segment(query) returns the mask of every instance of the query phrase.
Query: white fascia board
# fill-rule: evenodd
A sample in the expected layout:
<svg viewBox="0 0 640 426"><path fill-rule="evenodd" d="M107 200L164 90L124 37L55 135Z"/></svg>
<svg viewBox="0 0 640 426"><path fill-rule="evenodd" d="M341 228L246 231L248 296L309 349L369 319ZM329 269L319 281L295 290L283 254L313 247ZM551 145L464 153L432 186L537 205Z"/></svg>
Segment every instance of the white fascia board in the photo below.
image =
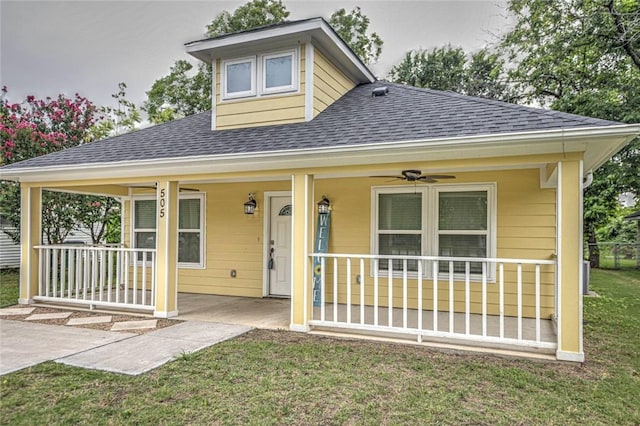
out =
<svg viewBox="0 0 640 426"><path fill-rule="evenodd" d="M401 162L432 161L450 159L466 159L575 152L585 152L589 145L607 138L629 140L640 133L640 125L622 125L617 126L515 133L509 134L387 142L336 147L215 155L129 161L106 163L56 166L0 171L0 178L25 182L37 182L57 180L100 179L107 177L122 178L156 177L160 175L179 175L249 171L288 170L294 163L296 169ZM622 142L616 141L616 147Z"/></svg>
<svg viewBox="0 0 640 426"><path fill-rule="evenodd" d="M267 42L271 43L275 40L289 37L299 41L312 37L324 44L330 45L344 58L337 58L347 60L350 73L361 83L376 81L375 76L346 45L335 32L324 20L318 18L294 24L286 25L279 27L230 35L226 37L192 42L185 45L186 52L191 55L207 63L211 62L212 58L220 56L220 52L229 52L229 49L242 49L248 44L257 44Z"/></svg>

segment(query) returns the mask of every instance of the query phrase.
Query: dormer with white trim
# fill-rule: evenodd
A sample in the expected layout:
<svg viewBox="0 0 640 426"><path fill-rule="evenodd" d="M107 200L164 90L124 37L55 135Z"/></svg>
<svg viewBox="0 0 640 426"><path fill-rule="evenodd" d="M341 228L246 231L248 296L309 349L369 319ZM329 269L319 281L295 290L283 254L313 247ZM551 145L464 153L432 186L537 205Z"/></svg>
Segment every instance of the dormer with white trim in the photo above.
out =
<svg viewBox="0 0 640 426"><path fill-rule="evenodd" d="M358 84L375 82L374 75L342 40L322 17L305 20L271 25L250 30L192 42L186 44L186 52L211 65L213 70L212 93L212 130L217 130L294 123L309 121Z"/></svg>

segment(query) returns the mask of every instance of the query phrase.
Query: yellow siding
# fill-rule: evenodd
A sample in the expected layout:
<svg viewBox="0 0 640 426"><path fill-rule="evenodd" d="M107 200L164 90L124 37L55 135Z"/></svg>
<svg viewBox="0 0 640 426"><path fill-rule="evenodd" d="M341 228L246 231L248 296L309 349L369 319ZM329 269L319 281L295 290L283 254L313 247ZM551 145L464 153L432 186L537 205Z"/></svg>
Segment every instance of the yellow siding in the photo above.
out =
<svg viewBox="0 0 640 426"><path fill-rule="evenodd" d="M356 85L349 78L330 62L317 49L314 52L313 82L314 80L313 98L314 117L354 87Z"/></svg>
<svg viewBox="0 0 640 426"><path fill-rule="evenodd" d="M215 99L216 129L222 130L236 128L296 123L305 121L305 48L302 44L299 51L300 64L299 77L300 92L267 95L233 100L222 100L221 69L221 59L216 60L216 94Z"/></svg>

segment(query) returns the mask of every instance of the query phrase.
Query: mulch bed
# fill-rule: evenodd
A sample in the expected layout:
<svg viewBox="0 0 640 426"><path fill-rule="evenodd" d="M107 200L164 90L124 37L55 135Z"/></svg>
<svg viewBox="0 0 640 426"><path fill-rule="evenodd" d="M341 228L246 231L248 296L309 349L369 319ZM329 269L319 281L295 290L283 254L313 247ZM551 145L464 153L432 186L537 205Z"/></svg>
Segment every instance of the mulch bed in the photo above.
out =
<svg viewBox="0 0 640 426"><path fill-rule="evenodd" d="M54 325L66 325L68 320L72 318L79 318L103 316L112 315L111 322L95 324L90 324L74 325L69 327L74 327L87 328L97 330L110 331L114 323L126 321L137 321L151 319L156 319L149 316L126 314L119 314L106 311L91 311L79 310L76 308L64 308L36 307L33 312L27 315L1 315L0 318L9 320L24 321L30 316L36 314L41 314L67 312L73 312L69 317L60 319L34 320L27 321L36 323ZM157 318L157 326L154 328L134 330L122 330L121 332L141 334L178 324L184 321L168 319L161 319ZM30 308L34 307L33 305L15 305L10 308Z"/></svg>

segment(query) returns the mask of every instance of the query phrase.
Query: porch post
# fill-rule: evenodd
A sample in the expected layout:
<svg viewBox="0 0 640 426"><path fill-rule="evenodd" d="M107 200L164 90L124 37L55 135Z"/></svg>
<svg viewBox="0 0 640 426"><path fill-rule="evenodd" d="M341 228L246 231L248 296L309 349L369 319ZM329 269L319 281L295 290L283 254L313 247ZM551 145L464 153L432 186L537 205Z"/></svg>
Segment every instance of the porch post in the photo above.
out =
<svg viewBox="0 0 640 426"><path fill-rule="evenodd" d="M33 247L41 244L42 224L41 225L42 213L42 191L40 187L32 187L21 184L21 217L20 232L21 252L20 275L20 291L19 304L26 304L33 303L33 297L38 295L39 279L39 269L38 250Z"/></svg>
<svg viewBox="0 0 640 426"><path fill-rule="evenodd" d="M178 210L178 181L159 181L157 185L157 223L156 244L157 252L156 257L157 261L156 272L156 295L154 316L164 318L174 317L178 314L177 305L177 246L178 230L177 226Z"/></svg>
<svg viewBox="0 0 640 426"><path fill-rule="evenodd" d="M582 195L583 186L582 179L582 161L563 161L558 163L557 212L557 229L556 233L557 243L558 281L557 285L558 299L557 313L558 317L558 347L556 357L561 360L580 362L584 361L582 334L582 293L581 289L583 256L582 223L583 200Z"/></svg>
<svg viewBox="0 0 640 426"><path fill-rule="evenodd" d="M292 271L291 320L290 329L294 331L301 331L305 332L309 330L308 322L311 317L312 301L309 277L311 269L309 255L312 242L310 236L310 231L313 221L313 187L314 179L313 175L303 174L293 174L292 179L292 194L293 218L292 229Z"/></svg>

